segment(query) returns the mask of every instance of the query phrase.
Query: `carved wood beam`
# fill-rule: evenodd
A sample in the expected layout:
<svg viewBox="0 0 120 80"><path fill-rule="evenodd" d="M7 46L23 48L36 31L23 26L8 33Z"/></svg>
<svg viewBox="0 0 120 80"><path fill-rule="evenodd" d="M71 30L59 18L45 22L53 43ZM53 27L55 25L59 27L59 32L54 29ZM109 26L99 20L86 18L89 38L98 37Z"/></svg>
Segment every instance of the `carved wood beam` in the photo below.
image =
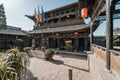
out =
<svg viewBox="0 0 120 80"><path fill-rule="evenodd" d="M97 17L101 12L102 8L105 4L105 1L103 0L99 0L98 4L93 13L92 18L93 23Z"/></svg>

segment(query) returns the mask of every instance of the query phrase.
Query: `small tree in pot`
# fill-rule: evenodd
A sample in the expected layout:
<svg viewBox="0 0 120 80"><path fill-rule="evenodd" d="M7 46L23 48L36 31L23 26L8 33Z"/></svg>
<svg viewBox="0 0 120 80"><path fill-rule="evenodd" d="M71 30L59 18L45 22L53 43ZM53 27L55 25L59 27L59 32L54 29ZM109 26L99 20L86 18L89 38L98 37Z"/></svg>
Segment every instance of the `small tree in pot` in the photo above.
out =
<svg viewBox="0 0 120 80"><path fill-rule="evenodd" d="M54 56L55 52L54 50L50 49L46 50L45 53L46 59L52 60L53 58L52 57Z"/></svg>
<svg viewBox="0 0 120 80"><path fill-rule="evenodd" d="M43 46L41 47L41 51L43 51L45 55L45 59L50 60L54 59L51 57L53 57L55 53L54 50L50 49L45 50L47 49Z"/></svg>

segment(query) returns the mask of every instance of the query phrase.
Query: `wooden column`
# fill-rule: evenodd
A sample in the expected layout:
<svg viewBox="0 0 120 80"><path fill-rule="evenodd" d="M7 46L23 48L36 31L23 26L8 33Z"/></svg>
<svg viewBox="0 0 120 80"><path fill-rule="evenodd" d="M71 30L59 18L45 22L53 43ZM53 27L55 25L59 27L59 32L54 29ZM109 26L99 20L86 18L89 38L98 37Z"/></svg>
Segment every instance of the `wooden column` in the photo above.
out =
<svg viewBox="0 0 120 80"><path fill-rule="evenodd" d="M67 70L69 71L69 80L73 80L72 77L73 73L71 69Z"/></svg>
<svg viewBox="0 0 120 80"><path fill-rule="evenodd" d="M78 51L76 49L76 37L74 37L74 52Z"/></svg>
<svg viewBox="0 0 120 80"><path fill-rule="evenodd" d="M78 0L78 16L80 19L81 15L81 8L80 3L81 5L81 0Z"/></svg>
<svg viewBox="0 0 120 80"><path fill-rule="evenodd" d="M93 38L93 32L92 25L93 27L93 22L91 22L90 25L90 49L92 52L92 48Z"/></svg>
<svg viewBox="0 0 120 80"><path fill-rule="evenodd" d="M87 51L88 49L88 43L87 40L88 42L87 38L88 38L87 35L84 39L84 51Z"/></svg>
<svg viewBox="0 0 120 80"><path fill-rule="evenodd" d="M46 37L46 48L49 48L49 37Z"/></svg>
<svg viewBox="0 0 120 80"><path fill-rule="evenodd" d="M75 36L74 39L74 52L77 52L78 50L78 49L79 37Z"/></svg>
<svg viewBox="0 0 120 80"><path fill-rule="evenodd" d="M110 53L110 49L112 49L113 45L112 47L113 43L113 16L112 18L113 14L112 11L112 7L110 7L110 0L106 0L106 52L107 56L106 57L107 69L110 70L110 66L111 60L110 62L111 57Z"/></svg>
<svg viewBox="0 0 120 80"><path fill-rule="evenodd" d="M32 47L35 47L35 40L36 39L32 38Z"/></svg>
<svg viewBox="0 0 120 80"><path fill-rule="evenodd" d="M79 48L78 49L79 46L79 37L77 35L76 45L76 49L78 52Z"/></svg>
<svg viewBox="0 0 120 80"><path fill-rule="evenodd" d="M5 35L4 42L4 49L7 49L7 37Z"/></svg>
<svg viewBox="0 0 120 80"><path fill-rule="evenodd" d="M59 51L60 45L60 38L58 36L57 41L57 47Z"/></svg>

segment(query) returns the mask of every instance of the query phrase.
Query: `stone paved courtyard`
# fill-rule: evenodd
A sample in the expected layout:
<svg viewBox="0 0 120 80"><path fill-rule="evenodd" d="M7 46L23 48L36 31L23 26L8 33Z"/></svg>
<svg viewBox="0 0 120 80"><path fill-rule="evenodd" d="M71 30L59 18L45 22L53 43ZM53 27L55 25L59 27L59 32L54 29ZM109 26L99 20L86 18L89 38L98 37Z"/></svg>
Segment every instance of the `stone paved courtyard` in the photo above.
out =
<svg viewBox="0 0 120 80"><path fill-rule="evenodd" d="M39 59L37 58L32 58L30 59L31 61L29 69L26 80L69 80L68 73L69 71L67 70L71 69L73 72L73 76L72 76L73 78L71 79L76 80L92 80L90 76L89 70L88 67L88 62L84 56L84 58L79 56L72 55L62 54L58 54L53 57L55 59L51 61Z"/></svg>

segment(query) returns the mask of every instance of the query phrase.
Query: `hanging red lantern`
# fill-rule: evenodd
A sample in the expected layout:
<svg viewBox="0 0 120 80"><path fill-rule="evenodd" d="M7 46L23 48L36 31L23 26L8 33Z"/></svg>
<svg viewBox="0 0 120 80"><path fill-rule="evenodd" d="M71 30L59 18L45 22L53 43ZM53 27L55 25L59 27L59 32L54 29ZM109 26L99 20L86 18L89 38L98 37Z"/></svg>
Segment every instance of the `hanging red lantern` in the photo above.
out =
<svg viewBox="0 0 120 80"><path fill-rule="evenodd" d="M32 33L31 37L34 38L34 35Z"/></svg>
<svg viewBox="0 0 120 80"><path fill-rule="evenodd" d="M65 16L68 18L70 18L70 15Z"/></svg>
<svg viewBox="0 0 120 80"><path fill-rule="evenodd" d="M32 36L33 37L34 37L33 33Z"/></svg>
<svg viewBox="0 0 120 80"><path fill-rule="evenodd" d="M18 36L16 36L16 39L18 39Z"/></svg>
<svg viewBox="0 0 120 80"><path fill-rule="evenodd" d="M77 36L78 36L78 32L75 32L74 35Z"/></svg>
<svg viewBox="0 0 120 80"><path fill-rule="evenodd" d="M88 17L88 9L87 8L83 8L81 11L81 17L84 18Z"/></svg>
<svg viewBox="0 0 120 80"><path fill-rule="evenodd" d="M59 35L59 33L56 33L57 38Z"/></svg>
<svg viewBox="0 0 120 80"><path fill-rule="evenodd" d="M41 34L41 38L42 37L45 35Z"/></svg>

